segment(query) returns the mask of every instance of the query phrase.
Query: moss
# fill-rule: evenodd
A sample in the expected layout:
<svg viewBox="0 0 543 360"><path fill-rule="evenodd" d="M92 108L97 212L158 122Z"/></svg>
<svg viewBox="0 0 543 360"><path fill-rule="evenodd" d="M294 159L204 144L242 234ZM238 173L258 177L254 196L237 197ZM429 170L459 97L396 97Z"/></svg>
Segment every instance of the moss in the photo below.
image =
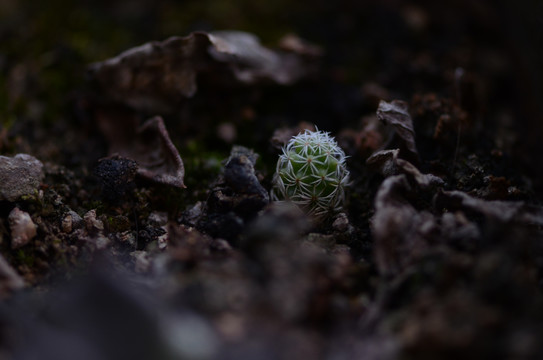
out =
<svg viewBox="0 0 543 360"><path fill-rule="evenodd" d="M32 268L35 264L35 255L34 255L32 250L27 248L19 248L21 249L17 249L14 253L16 261L20 264L25 265L30 268Z"/></svg>

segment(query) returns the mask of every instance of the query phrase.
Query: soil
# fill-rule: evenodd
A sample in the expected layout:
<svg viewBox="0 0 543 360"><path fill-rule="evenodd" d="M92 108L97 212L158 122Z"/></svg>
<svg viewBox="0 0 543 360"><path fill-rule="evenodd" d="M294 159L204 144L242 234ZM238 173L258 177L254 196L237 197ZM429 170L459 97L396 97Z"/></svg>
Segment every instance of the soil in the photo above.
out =
<svg viewBox="0 0 543 360"><path fill-rule="evenodd" d="M543 201L542 114L543 54L541 50L543 8L535 1L381 1L339 2L238 1L234 4L211 0L188 2L138 0L117 2L52 0L45 3L7 0L0 4L0 243L0 359L458 359L543 359ZM332 134L346 153L350 177L343 208L317 221L291 205L269 198L278 157L285 142L301 131L318 129Z"/></svg>

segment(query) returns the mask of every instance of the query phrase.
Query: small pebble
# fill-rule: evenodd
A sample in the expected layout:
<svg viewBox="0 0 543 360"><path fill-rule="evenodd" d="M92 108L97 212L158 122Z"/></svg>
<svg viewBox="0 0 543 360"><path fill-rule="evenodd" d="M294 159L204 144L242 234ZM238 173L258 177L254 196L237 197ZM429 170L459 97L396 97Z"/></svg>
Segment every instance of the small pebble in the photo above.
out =
<svg viewBox="0 0 543 360"><path fill-rule="evenodd" d="M13 157L0 156L0 201L6 200L11 202L15 201L23 196L30 196L36 193L44 176L43 169L43 165L38 159L26 154L19 154Z"/></svg>
<svg viewBox="0 0 543 360"><path fill-rule="evenodd" d="M349 221L347 216L345 213L341 213L336 216L336 218L331 226L336 230L340 232L344 232L348 230L349 228Z"/></svg>
<svg viewBox="0 0 543 360"><path fill-rule="evenodd" d="M100 231L104 230L104 225L102 221L96 218L96 211L94 210L90 210L83 216L84 222L85 220L86 229L89 231L96 230Z"/></svg>
<svg viewBox="0 0 543 360"><path fill-rule="evenodd" d="M27 244L30 240L36 236L37 232L37 227L32 220L29 214L15 207L10 213L8 217L9 224L11 231L11 235L12 239L11 246L14 249L19 248Z"/></svg>

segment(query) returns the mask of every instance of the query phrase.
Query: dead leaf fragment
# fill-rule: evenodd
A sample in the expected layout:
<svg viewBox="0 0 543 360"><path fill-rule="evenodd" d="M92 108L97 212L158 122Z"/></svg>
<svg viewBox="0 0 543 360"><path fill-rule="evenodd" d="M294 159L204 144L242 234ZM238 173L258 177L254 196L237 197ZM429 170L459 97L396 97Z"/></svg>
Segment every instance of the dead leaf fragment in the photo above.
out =
<svg viewBox="0 0 543 360"><path fill-rule="evenodd" d="M128 50L113 58L92 65L89 70L90 75L95 79L106 97L140 110L150 110L169 108L184 98L193 96L196 91L196 75L198 68L204 61L205 49L210 42L204 33L194 33L184 37L173 37L161 42L154 41Z"/></svg>
<svg viewBox="0 0 543 360"><path fill-rule="evenodd" d="M269 81L284 85L293 83L309 73L311 68L308 64L310 58L319 56L315 49L311 50L312 54L308 57L309 45L289 49L290 51L275 51L262 46L255 35L239 31L220 31L211 33L201 32L194 32L184 37L171 37L161 42L155 41L130 49L113 58L91 65L89 73L101 89L101 94L114 101L123 103L135 109L153 112L165 112L174 110L183 99L192 97L197 91L197 75L202 72L218 71L223 72L229 69L234 78L241 83L248 84L265 81ZM228 67L216 66L223 63Z"/></svg>
<svg viewBox="0 0 543 360"><path fill-rule="evenodd" d="M456 248L473 248L480 244L485 236L485 228L490 222L494 226L514 233L519 230L526 236L542 237L543 217L543 208L520 201L491 201L477 198L461 191L443 191L445 184L442 179L431 174L424 174L408 161L398 158L398 149L378 152L368 159L368 163L379 170L387 178L382 182L375 199L375 214L372 220L372 231L375 241L375 257L379 271L384 275L399 274L411 265L415 264L426 256L446 251L445 244L452 244ZM419 210L422 203L426 210Z"/></svg>
<svg viewBox="0 0 543 360"><path fill-rule="evenodd" d="M176 148L170 138L162 117L156 116L146 121L143 125L136 129L136 119L124 119L120 121L115 117L102 114L98 119L100 128L110 143L110 155L116 155L136 161L138 165L137 174L142 177L153 182L184 188L184 167L183 162Z"/></svg>
<svg viewBox="0 0 543 360"><path fill-rule="evenodd" d="M183 182L184 176L184 167L183 162L177 150L171 140L161 117L154 117L142 125L137 132L136 145L128 153L140 166L138 170L138 174L155 182L174 186L184 188L185 186Z"/></svg>
<svg viewBox="0 0 543 360"><path fill-rule="evenodd" d="M450 210L462 210L471 214L479 214L491 219L508 224L518 224L542 228L543 224L543 208L535 205L529 205L522 201L508 201L494 200L490 201L476 198L461 191L442 191L435 196L436 207L446 208Z"/></svg>
<svg viewBox="0 0 543 360"><path fill-rule="evenodd" d="M407 199L407 194L418 190L411 185L406 176L402 174L386 178L381 185L375 199L375 214L372 220L372 231L376 241L375 256L379 271L383 274L395 274L417 259L419 255L424 253L428 247L425 239L436 230L437 222L434 216L426 211L419 212Z"/></svg>
<svg viewBox="0 0 543 360"><path fill-rule="evenodd" d="M377 116L385 125L393 127L396 133L400 138L405 148L410 154L406 154L410 160L420 161L415 142L415 134L412 119L408 111L408 106L406 102L398 100L394 100L391 102L381 101L377 110Z"/></svg>
<svg viewBox="0 0 543 360"><path fill-rule="evenodd" d="M440 178L434 175L421 173L414 165L407 161L399 158L400 149L392 149L390 150L383 150L375 153L367 159L366 163L370 168L380 172L384 177L400 174L405 174L412 184L415 184L426 188L440 186L444 185L444 181Z"/></svg>
<svg viewBox="0 0 543 360"><path fill-rule="evenodd" d="M294 53L289 53L271 50L261 45L259 39L255 35L239 31L219 31L207 34L209 40L212 46L208 50L210 54L215 60L229 64L235 76L240 82L250 84L259 81L271 80L279 84L286 85L293 83L306 74L306 70L300 57Z"/></svg>
<svg viewBox="0 0 543 360"><path fill-rule="evenodd" d="M399 153L399 149L392 149L390 150L385 150L379 151L371 155L366 161L366 163L370 169L377 171L386 177L398 174L397 161Z"/></svg>
<svg viewBox="0 0 543 360"><path fill-rule="evenodd" d="M375 214L372 220L372 231L376 241L375 256L379 271L384 274L396 274L431 250L429 243L432 238L438 237L441 232L440 223L437 217L428 211L418 211L412 202L424 195L431 198L435 188L445 185L443 180L431 174L423 174L413 165L407 161L398 158L399 149L379 151L366 161L373 167L379 169L384 176L388 176L380 186L375 199Z"/></svg>

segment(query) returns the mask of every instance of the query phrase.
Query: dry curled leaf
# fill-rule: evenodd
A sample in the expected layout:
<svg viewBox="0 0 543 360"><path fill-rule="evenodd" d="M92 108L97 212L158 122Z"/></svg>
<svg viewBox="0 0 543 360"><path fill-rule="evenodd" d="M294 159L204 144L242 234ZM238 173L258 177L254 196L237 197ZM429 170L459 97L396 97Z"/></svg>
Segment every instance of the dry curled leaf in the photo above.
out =
<svg viewBox="0 0 543 360"><path fill-rule="evenodd" d="M376 242L375 251L376 261L380 272L384 274L398 273L406 266L414 262L430 250L428 240L441 232L440 223L437 217L428 211L419 211L413 202L423 196L431 198L436 188L444 185L443 180L431 174L423 174L413 165L407 161L398 158L399 149L380 151L374 154L367 160L368 165L380 171L382 175L387 177L380 186L375 199L375 214L372 221L372 230Z"/></svg>
<svg viewBox="0 0 543 360"><path fill-rule="evenodd" d="M381 101L377 110L377 116L385 125L393 127L396 133L400 138L404 147L410 153L405 155L408 159L416 162L420 162L415 142L415 134L412 119L408 111L408 106L406 102L398 100L394 100L391 102Z"/></svg>
<svg viewBox="0 0 543 360"><path fill-rule="evenodd" d="M372 231L376 242L375 251L376 260L379 271L384 274L394 274L399 272L406 266L415 261L428 251L428 240L435 236L439 230L437 218L428 211L418 211L410 201L411 195L421 191L427 191L431 188L424 182L419 183L415 176L415 185L411 182L406 174L389 176L382 182L375 199L375 214L372 220Z"/></svg>
<svg viewBox="0 0 543 360"><path fill-rule="evenodd" d="M202 33L194 33L184 37L172 37L162 42L151 42L128 50L113 58L92 65L89 70L90 75L96 80L105 96L115 101L124 103L131 107L143 110L149 110L159 108L167 108L186 97L191 97L196 91L196 75L200 65L204 63L205 48L209 42L208 38Z"/></svg>
<svg viewBox="0 0 543 360"><path fill-rule="evenodd" d="M369 168L380 173L384 176L389 176L393 175L398 174L397 163L399 153L399 149L392 149L386 150L379 151L371 155L366 161Z"/></svg>
<svg viewBox="0 0 543 360"><path fill-rule="evenodd" d="M376 261L380 272L384 274L398 273L403 267L411 262L416 255L424 252L427 248L425 238L434 231L437 225L434 216L426 211L419 212L409 200L410 194L426 190L443 183L440 179L428 174L422 174L410 163L398 158L399 149L379 151L367 159L367 164L381 172L383 176L388 176L380 186L375 199L375 214L372 220L372 231L376 242L375 251Z"/></svg>
<svg viewBox="0 0 543 360"><path fill-rule="evenodd" d="M431 174L422 174L414 165L407 161L399 158L399 149L392 149L390 150L383 150L375 153L367 159L366 164L371 168L379 172L385 177L400 174L405 174L411 183L415 183L419 186L430 187L434 187L444 185L443 179Z"/></svg>
<svg viewBox="0 0 543 360"><path fill-rule="evenodd" d="M449 210L461 210L471 214L475 214L482 215L492 220L507 224L517 224L542 228L543 226L543 208L535 205L529 205L522 201L517 201L485 200L473 197L461 191L442 191L437 194L435 200L437 208L446 208Z"/></svg>
<svg viewBox="0 0 543 360"><path fill-rule="evenodd" d="M138 128L136 119L131 117L125 118L112 117L107 112L98 116L99 125L110 144L110 154L117 155L136 161L138 165L137 174L142 177L153 182L184 188L184 167L183 162L176 148L170 138L162 118L158 116L151 118Z"/></svg>
<svg viewBox="0 0 543 360"><path fill-rule="evenodd" d="M208 48L208 51L215 61L228 63L238 81L245 83L254 83L258 81L269 80L273 81L279 84L287 85L293 83L306 74L308 69L300 57L294 52L284 52L271 50L261 45L259 39L255 35L239 31L220 31L207 34L207 35L212 46ZM304 52L307 46L299 50Z"/></svg>
<svg viewBox="0 0 543 360"><path fill-rule="evenodd" d="M416 263L429 254L445 251L442 245L451 244L457 248L472 248L483 241L487 224L491 223L495 226L513 234L519 233L526 237L542 238L543 234L540 229L543 225L543 208L520 201L490 201L477 198L460 191L443 191L445 184L443 180L431 174L423 174L408 161L398 158L398 149L376 152L367 162L387 177L380 186L375 199L375 214L372 220L372 230L375 241L375 257L379 271L383 274L399 274L409 266Z"/></svg>
<svg viewBox="0 0 543 360"><path fill-rule="evenodd" d="M192 97L197 91L196 77L199 73L213 71L230 72L239 83L250 84L262 81L269 81L284 85L293 83L310 72L308 51L309 45L288 49L291 51L275 51L262 46L255 35L238 31L220 31L211 33L201 32L194 32L184 37L171 37L161 42L155 41L130 49L113 58L95 64L90 67L90 75L99 85L103 95L115 101L123 103L135 109L156 112L172 111L183 99ZM313 49L313 56L317 56L316 50Z"/></svg>

